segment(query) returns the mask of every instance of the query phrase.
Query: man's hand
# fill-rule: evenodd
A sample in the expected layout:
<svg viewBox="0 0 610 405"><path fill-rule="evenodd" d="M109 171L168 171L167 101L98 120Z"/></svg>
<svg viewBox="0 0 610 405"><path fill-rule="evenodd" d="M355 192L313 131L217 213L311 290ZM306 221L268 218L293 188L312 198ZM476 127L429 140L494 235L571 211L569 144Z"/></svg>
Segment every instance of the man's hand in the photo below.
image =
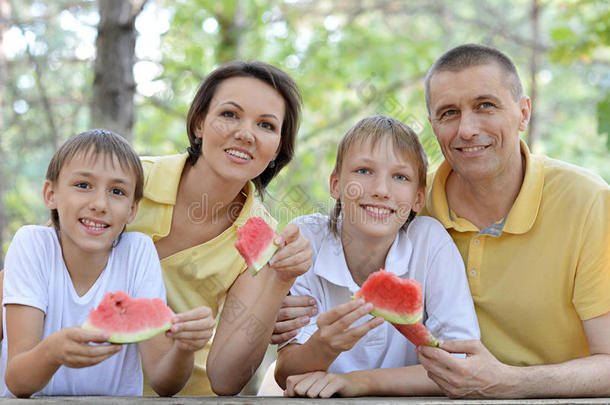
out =
<svg viewBox="0 0 610 405"><path fill-rule="evenodd" d="M427 371L429 376L442 390L449 398L461 398L465 397L474 398L495 397L493 398L509 397L512 390L511 384L515 383L517 379L511 378L511 367L499 362L484 346L480 341L476 340L468 341L448 341L441 344L440 348L426 347L422 346L418 347L418 360ZM450 353L465 353L467 358L460 358Z"/></svg>
<svg viewBox="0 0 610 405"><path fill-rule="evenodd" d="M270 344L280 344L296 336L298 329L308 324L310 320L310 316L315 316L318 311L315 299L310 296L289 296L284 297L282 305L279 311L273 333L270 340Z"/></svg>

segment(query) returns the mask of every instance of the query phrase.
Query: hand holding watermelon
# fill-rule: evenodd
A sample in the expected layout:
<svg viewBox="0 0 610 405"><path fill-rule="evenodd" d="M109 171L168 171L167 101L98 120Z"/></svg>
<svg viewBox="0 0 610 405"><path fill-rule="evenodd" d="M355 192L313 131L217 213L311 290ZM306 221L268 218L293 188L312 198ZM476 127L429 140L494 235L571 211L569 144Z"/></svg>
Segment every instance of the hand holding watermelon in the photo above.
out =
<svg viewBox="0 0 610 405"><path fill-rule="evenodd" d="M301 236L297 225L289 224L283 231L278 234L260 217L248 218L246 224L238 229L238 239L235 246L246 262L254 276L267 264L276 271L282 280L291 282L298 276L306 272L311 265L312 252L309 247L309 241Z"/></svg>
<svg viewBox="0 0 610 405"><path fill-rule="evenodd" d="M383 317L378 317L371 319L360 325L349 328L354 322L366 315L373 309L373 305L362 300L358 299L337 306L326 312L321 314L317 319L317 323L318 329L311 338L312 343L317 344L327 355L326 360L330 360L329 365L342 352L350 350L358 341L370 331L383 323Z"/></svg>
<svg viewBox="0 0 610 405"><path fill-rule="evenodd" d="M211 337L216 323L210 308L206 306L201 306L188 311L178 314L173 318L171 329L165 333L170 338L174 339L174 344L181 350L194 352L203 348L207 343Z"/></svg>
<svg viewBox="0 0 610 405"><path fill-rule="evenodd" d="M56 364L72 368L82 368L92 366L101 362L122 350L122 346L115 344L99 344L107 341L109 335L103 332L86 330L79 327L68 327L52 334L45 340L49 349L51 357ZM98 343L96 346L89 343Z"/></svg>

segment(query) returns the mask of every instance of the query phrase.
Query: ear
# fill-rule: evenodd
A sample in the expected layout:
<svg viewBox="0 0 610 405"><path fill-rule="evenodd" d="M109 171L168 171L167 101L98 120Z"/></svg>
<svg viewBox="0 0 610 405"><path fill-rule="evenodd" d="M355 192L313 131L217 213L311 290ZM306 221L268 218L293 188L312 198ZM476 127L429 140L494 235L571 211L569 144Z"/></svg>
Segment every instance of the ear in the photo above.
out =
<svg viewBox="0 0 610 405"><path fill-rule="evenodd" d="M45 182L43 186L43 196L44 202L48 209L52 210L57 208L57 205L55 195L54 185L51 181L47 180L45 180Z"/></svg>
<svg viewBox="0 0 610 405"><path fill-rule="evenodd" d="M139 205L139 201L135 202L134 202L130 208L130 212L126 223L127 224L131 223L135 218L138 210Z"/></svg>
<svg viewBox="0 0 610 405"><path fill-rule="evenodd" d="M519 102L521 115L521 120L519 124L519 131L523 132L526 130L531 116L531 100L528 96L523 96Z"/></svg>
<svg viewBox="0 0 610 405"><path fill-rule="evenodd" d="M340 198L339 178L336 172L337 171L333 171L330 176L330 191L331 197L337 200Z"/></svg>
<svg viewBox="0 0 610 405"><path fill-rule="evenodd" d="M420 212L423 207L425 203L426 191L426 189L422 187L423 188L419 188L416 194L415 200L412 207L412 210L416 212Z"/></svg>

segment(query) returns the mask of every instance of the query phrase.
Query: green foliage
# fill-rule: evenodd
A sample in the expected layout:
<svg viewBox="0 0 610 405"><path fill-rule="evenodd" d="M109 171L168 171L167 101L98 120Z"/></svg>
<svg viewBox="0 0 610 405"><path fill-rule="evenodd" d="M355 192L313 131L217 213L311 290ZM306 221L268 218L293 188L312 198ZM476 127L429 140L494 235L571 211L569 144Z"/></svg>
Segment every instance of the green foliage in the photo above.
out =
<svg viewBox="0 0 610 405"><path fill-rule="evenodd" d="M159 70L150 81L136 75L138 86L133 146L143 155L182 153L187 145L185 114L200 82L215 66L232 59L261 60L277 65L291 74L302 89L304 106L295 159L271 185L265 201L283 224L295 216L317 211L328 212L334 204L328 193L328 177L334 165L336 144L347 129L362 117L374 114L393 115L415 128L434 168L442 157L427 120L422 79L432 62L447 49L463 42L478 42L496 46L510 55L517 64L526 89L530 88L529 65L533 55L538 55L536 112L538 139L533 150L586 167L610 181L609 91L610 81L608 75L610 16L607 1L540 1L539 36L534 38L531 31L530 0L463 1L458 8L448 0L431 2L399 1L283 1L149 0L142 15L160 27L167 26L160 34L157 54L142 57ZM32 39L33 59L23 50L9 57L3 114L4 122L1 143L6 159L1 163L11 180L4 202L9 214L11 233L24 223L43 223L48 216L40 197L42 179L55 144L88 127L93 54L83 57L82 47L93 46L94 36L87 39L67 21L95 28L97 3L91 0L65 2L60 0L40 1L12 1L18 16L13 26ZM37 80L42 79L56 130L53 134ZM28 110L17 113L13 107L25 101Z"/></svg>

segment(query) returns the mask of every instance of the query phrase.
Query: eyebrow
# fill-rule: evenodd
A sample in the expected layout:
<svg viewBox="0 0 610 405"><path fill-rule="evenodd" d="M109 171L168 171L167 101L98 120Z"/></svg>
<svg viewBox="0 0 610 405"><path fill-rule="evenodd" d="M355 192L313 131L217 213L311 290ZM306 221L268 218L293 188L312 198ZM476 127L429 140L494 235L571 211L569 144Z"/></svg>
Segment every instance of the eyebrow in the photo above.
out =
<svg viewBox="0 0 610 405"><path fill-rule="evenodd" d="M372 164L377 162L376 160L369 158L364 157L364 158L359 159L355 160L356 165L361 164ZM411 166L407 164L397 164L399 165L394 165L392 168L395 170L400 170L409 169Z"/></svg>
<svg viewBox="0 0 610 405"><path fill-rule="evenodd" d="M92 178L96 176L91 172L87 171L78 171L73 173L73 176L79 176L81 177ZM114 178L109 180L112 183L129 184L129 181L123 178Z"/></svg>
<svg viewBox="0 0 610 405"><path fill-rule="evenodd" d="M228 104L232 105L238 109L242 112L244 112L245 111L243 107L242 107L238 104L232 101L227 101L221 104L222 105ZM280 121L278 117L276 115L272 114L261 114L260 117L269 117L273 118L279 122Z"/></svg>

